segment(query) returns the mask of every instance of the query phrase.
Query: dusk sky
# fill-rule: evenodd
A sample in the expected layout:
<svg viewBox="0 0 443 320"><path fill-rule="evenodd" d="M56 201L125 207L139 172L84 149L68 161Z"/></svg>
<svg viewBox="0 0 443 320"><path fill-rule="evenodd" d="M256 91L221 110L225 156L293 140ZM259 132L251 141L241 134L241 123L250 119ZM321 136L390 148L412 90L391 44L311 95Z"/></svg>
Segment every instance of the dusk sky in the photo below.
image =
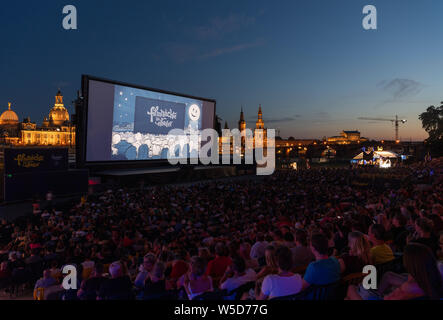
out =
<svg viewBox="0 0 443 320"><path fill-rule="evenodd" d="M443 2L435 0L289 0L285 1L253 0L151 0L101 1L97 0L11 1L3 3L0 13L0 108L5 111L9 100L22 121L26 115L39 124L52 107L57 89L61 87L69 112L73 112L72 103L81 84L81 75L85 74L208 98L217 99L217 114L232 127L236 126L242 104L249 128L255 125L259 103L263 108L265 126L281 130L282 137L313 138L336 135L342 130L360 130L363 136L378 139L393 139L395 130L391 123L362 121L357 117L374 117L393 118L397 114L409 122L400 128L400 137L405 140L425 139L427 135L417 117L430 105L438 105L443 99ZM362 27L363 7L368 4L376 5L378 12L378 30L365 31ZM63 6L74 4L78 11L78 30L67 31L62 28Z"/></svg>

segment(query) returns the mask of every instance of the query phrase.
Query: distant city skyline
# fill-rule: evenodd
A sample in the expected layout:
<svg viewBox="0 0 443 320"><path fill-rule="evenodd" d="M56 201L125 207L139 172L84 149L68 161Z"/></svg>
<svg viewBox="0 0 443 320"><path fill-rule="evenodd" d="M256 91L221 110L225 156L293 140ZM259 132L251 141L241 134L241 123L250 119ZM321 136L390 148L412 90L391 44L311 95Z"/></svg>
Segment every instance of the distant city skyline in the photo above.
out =
<svg viewBox="0 0 443 320"><path fill-rule="evenodd" d="M400 127L400 139L408 141L428 138L417 117L431 105L438 105L443 99L443 80L438 72L443 66L441 57L443 32L440 21L443 3L430 0L417 1L411 0L370 1L378 10L378 30L365 31L362 27L362 9L368 1L352 0L323 1L319 0L281 1L274 3L264 0L179 2L174 0L155 2L130 0L123 2L74 1L78 11L78 30L67 31L62 28L62 9L66 1L56 0L49 3L25 1L26 5L9 2L0 13L2 46L0 53L0 112L7 110L9 101L21 120L29 116L33 122L41 123L59 87L65 96L65 103L70 113L74 113L72 102L80 88L81 73L182 93L216 99L218 116L236 128L242 104L248 127L253 127L257 118L258 106L262 104L265 127L280 130L281 137L319 138L337 135L342 130L358 130L369 139L394 139L394 127L390 122L359 121L359 117L393 118L397 115L409 121Z"/></svg>

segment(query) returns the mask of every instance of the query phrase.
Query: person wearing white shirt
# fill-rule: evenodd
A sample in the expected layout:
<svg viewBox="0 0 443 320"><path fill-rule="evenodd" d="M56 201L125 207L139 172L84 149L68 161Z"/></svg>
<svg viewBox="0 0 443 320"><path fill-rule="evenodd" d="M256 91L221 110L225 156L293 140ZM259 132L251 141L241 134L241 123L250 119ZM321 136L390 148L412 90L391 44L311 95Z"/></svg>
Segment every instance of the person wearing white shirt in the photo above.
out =
<svg viewBox="0 0 443 320"><path fill-rule="evenodd" d="M258 233L256 238L256 242L252 247L250 253L250 257L253 259L257 259L257 260L261 259L265 257L265 252L266 248L269 244L268 242L264 240L264 237L262 233Z"/></svg>
<svg viewBox="0 0 443 320"><path fill-rule="evenodd" d="M276 252L277 262L279 270L278 274L272 274L265 277L261 289L261 293L257 300L265 300L293 295L297 294L309 286L309 285L299 274L295 274L290 271L292 268L292 253L290 249L286 247L279 247Z"/></svg>
<svg viewBox="0 0 443 320"><path fill-rule="evenodd" d="M238 288L247 283L256 281L256 272L251 269L246 269L246 264L243 258L239 257L234 257L231 266L227 270L222 278L220 282L220 290L228 290L228 293L233 291Z"/></svg>

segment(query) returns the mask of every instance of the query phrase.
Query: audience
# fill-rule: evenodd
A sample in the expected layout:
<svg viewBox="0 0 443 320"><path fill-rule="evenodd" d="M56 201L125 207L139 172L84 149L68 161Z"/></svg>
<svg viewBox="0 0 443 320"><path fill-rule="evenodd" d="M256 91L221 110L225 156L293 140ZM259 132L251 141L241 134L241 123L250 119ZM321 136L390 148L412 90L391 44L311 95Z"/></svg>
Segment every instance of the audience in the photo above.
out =
<svg viewBox="0 0 443 320"><path fill-rule="evenodd" d="M255 282L255 296L251 290L250 298L270 299L292 295L321 286L341 282L346 275L362 272L363 265L372 264L385 268L380 287L382 298L401 298L410 296L390 293L400 288L409 294L420 287L423 297L435 298L438 290L425 284L442 265L443 167L442 158L430 162L399 166L388 170L373 168L339 169L319 169L277 172L268 177L248 177L182 185L159 186L135 191L123 188L83 197L82 202L59 205L55 202L13 222L2 221L0 225L0 279L4 289L12 293L22 283L31 287L62 283L60 266L71 264L78 266L79 290L65 291L63 297L86 299L157 299L161 297L175 297L179 299L194 299L206 293L236 290L244 284ZM408 251L418 245L425 246L433 255L435 262L426 279L412 261L421 255ZM389 269L390 265L401 267L402 254L409 275L398 274L398 269ZM356 294L365 299L373 296L374 292L364 293L357 285ZM46 270L42 279L35 281L42 275L42 270Z"/></svg>

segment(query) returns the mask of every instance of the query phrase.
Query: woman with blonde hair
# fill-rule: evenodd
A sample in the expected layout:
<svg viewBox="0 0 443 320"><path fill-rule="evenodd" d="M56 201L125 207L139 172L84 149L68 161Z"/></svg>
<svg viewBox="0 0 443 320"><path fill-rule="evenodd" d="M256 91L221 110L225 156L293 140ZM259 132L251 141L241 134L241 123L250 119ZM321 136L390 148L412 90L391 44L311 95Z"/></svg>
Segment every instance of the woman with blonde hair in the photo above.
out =
<svg viewBox="0 0 443 320"><path fill-rule="evenodd" d="M279 269L278 268L277 260L276 255L276 250L274 246L270 245L265 249L265 256L266 264L260 271L257 275L256 278L257 279L256 284L255 293L255 297L258 297L260 295L262 282L265 277L271 274L277 274Z"/></svg>
<svg viewBox="0 0 443 320"><path fill-rule="evenodd" d="M349 253L342 255L339 259L342 274L346 275L359 272L362 272L364 266L371 264L370 251L370 244L369 242L363 233L357 231L349 233L348 238Z"/></svg>
<svg viewBox="0 0 443 320"><path fill-rule="evenodd" d="M276 250L275 247L270 245L265 250L265 256L266 264L260 271L257 275L257 279L260 279L265 277L270 274L276 274L278 271L278 267L275 254Z"/></svg>

